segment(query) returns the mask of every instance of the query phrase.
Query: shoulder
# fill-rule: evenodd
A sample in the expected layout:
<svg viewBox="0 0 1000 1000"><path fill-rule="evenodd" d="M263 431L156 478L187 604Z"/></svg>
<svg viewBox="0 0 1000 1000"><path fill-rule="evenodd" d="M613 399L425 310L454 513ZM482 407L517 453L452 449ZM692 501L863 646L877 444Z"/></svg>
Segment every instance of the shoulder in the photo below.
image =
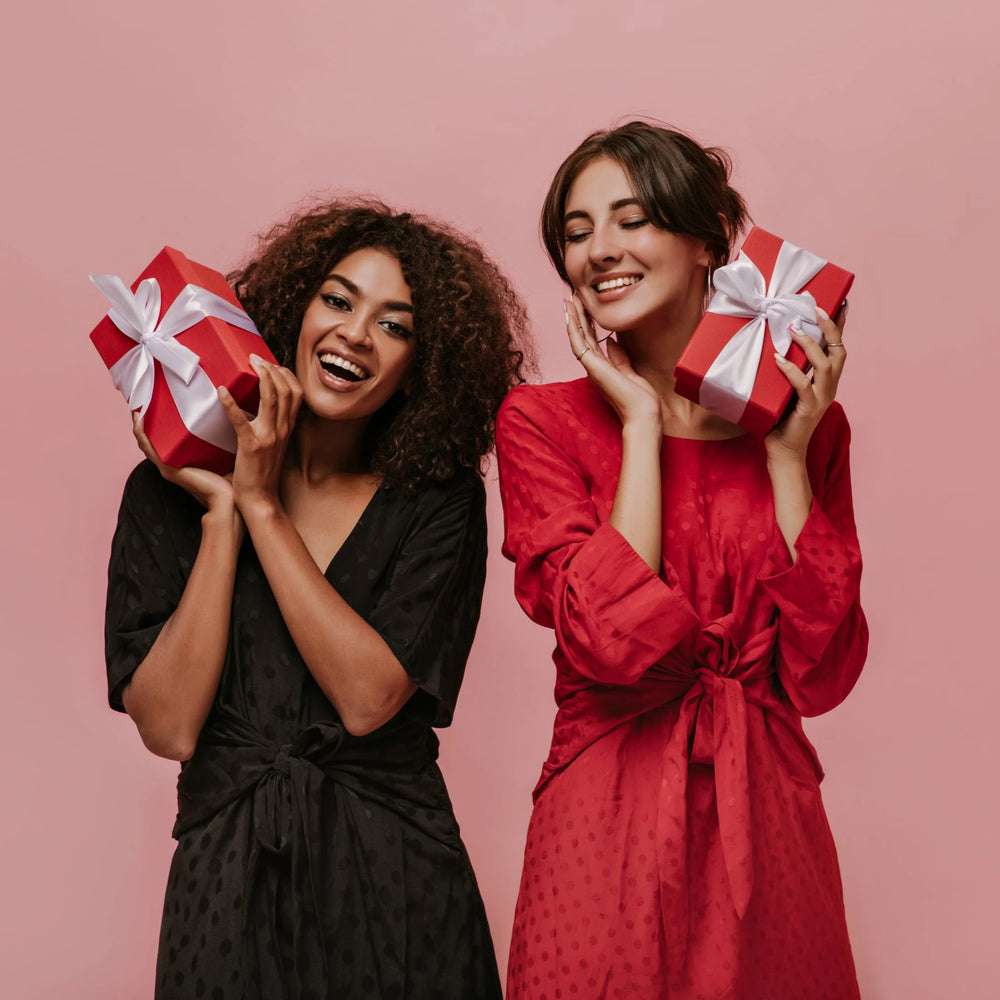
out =
<svg viewBox="0 0 1000 1000"><path fill-rule="evenodd" d="M557 436L562 429L579 422L591 425L614 415L588 377L566 382L557 382L538 385L521 385L511 390L501 407L497 419L497 432L498 444L505 438L531 427L549 436Z"/></svg>
<svg viewBox="0 0 1000 1000"><path fill-rule="evenodd" d="M387 501L413 528L445 515L466 520L485 520L486 502L486 491L481 477L474 470L464 469L445 481L424 480L411 491L393 489L385 491Z"/></svg>

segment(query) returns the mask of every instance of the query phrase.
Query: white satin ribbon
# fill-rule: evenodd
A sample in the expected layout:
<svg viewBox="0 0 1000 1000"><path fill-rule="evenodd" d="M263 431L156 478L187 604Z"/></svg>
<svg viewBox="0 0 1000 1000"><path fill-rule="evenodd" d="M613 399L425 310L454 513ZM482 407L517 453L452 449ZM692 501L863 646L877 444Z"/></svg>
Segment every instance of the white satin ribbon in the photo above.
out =
<svg viewBox="0 0 1000 1000"><path fill-rule="evenodd" d="M762 273L742 250L735 261L717 270L713 277L716 290L707 312L730 316L745 317L750 320L729 340L707 372L699 392L699 403L736 424L741 419L751 394L761 360L765 331L769 327L772 341L778 354L786 355L792 342L788 327L792 323L819 344L823 335L816 321L816 303L811 293L798 291L821 271L828 261L788 242L782 242L770 281L766 284Z"/></svg>
<svg viewBox="0 0 1000 1000"><path fill-rule="evenodd" d="M216 387L200 367L198 355L175 340L178 335L209 316L255 334L259 333L248 315L233 304L201 287L191 284L184 287L158 323L161 299L160 286L154 277L142 280L134 295L117 275L90 274L90 279L112 304L108 316L117 328L137 343L110 368L113 382L126 398L130 408L144 415L152 397L155 361L160 362L172 397L185 427L195 436L229 452L236 452L236 434L218 398Z"/></svg>

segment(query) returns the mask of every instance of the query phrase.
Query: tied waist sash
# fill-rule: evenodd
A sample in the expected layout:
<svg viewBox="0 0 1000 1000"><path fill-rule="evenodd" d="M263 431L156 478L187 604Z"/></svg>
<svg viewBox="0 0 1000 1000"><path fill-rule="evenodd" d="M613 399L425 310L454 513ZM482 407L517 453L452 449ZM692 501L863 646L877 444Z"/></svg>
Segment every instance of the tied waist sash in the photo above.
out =
<svg viewBox="0 0 1000 1000"><path fill-rule="evenodd" d="M436 739L420 726L390 732L385 740L353 741L339 722L320 722L307 727L291 743L279 745L263 737L249 722L230 710L216 708L202 730L195 756L183 766L178 783L178 814L173 833L176 839L243 797L252 811L250 855L247 861L243 899L243 940L248 970L252 970L255 952L248 944L254 890L267 894L270 876L262 877L266 855L286 857L290 867L293 908L291 935L300 994L309 987L319 996L327 996L329 956L337 953L336 934L339 913L338 880L363 878L364 852L387 809L403 824L455 850L461 846L447 794L435 768ZM403 929L386 922L379 930L394 940L384 940L385 974L401 974L406 947ZM400 884L390 905L405 907L404 890ZM313 961L318 950L323 962Z"/></svg>
<svg viewBox="0 0 1000 1000"><path fill-rule="evenodd" d="M749 780L747 758L747 705L774 708L775 701L768 679L774 671L773 657L777 628L775 623L754 635L741 647L736 645L723 619L710 623L696 638L693 662L668 660L658 665L657 673L682 673L693 680L681 702L678 718L665 749L656 824L657 863L660 881L662 916L669 955L680 968L686 951L689 923L687 860L687 783L690 764L713 765L721 845L734 905L740 920L745 915L753 886L753 852Z"/></svg>

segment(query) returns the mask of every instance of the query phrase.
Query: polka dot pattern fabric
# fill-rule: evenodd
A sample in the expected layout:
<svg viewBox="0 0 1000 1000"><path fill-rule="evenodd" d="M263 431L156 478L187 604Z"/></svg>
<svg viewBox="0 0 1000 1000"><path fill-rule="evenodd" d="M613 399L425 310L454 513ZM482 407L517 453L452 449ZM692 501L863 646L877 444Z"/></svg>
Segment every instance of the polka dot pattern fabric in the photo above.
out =
<svg viewBox="0 0 1000 1000"><path fill-rule="evenodd" d="M485 912L436 760L438 743L432 727L450 722L479 613L485 570L485 494L479 478L471 475L447 484L429 485L412 497L379 490L325 573L331 584L385 639L420 689L394 720L365 737L350 737L304 665L289 635L251 544L246 540L238 564L227 656L218 694L192 759L182 766L178 787L177 847L168 877L155 982L157 1000L367 1000L500 998L500 984ZM121 691L178 603L199 547L201 509L187 494L164 481L150 463L142 463L128 480L112 548L106 626L109 693L112 706L121 709Z"/></svg>
<svg viewBox="0 0 1000 1000"><path fill-rule="evenodd" d="M853 518L848 460L849 428L840 406L833 404L814 434L807 461L815 500L792 559L776 524L762 441L749 435L721 442L665 438L662 445L663 561L654 574L609 523L621 460L621 425L588 380L513 390L498 418L498 457L506 523L505 554L515 561L515 594L528 615L555 631L556 717L551 748L534 795L508 969L508 1000L550 1000L664 997L674 1000L849 1000L858 996L836 854L820 796L821 767L802 729L801 717L831 710L850 692L867 654L867 627L858 600L861 564Z"/></svg>

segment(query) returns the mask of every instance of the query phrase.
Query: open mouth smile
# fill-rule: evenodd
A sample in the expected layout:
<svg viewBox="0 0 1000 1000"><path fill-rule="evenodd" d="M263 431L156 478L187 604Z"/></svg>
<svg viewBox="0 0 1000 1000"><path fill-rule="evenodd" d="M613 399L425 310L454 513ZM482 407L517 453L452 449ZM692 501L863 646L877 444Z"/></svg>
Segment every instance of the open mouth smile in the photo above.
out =
<svg viewBox="0 0 1000 1000"><path fill-rule="evenodd" d="M337 379L354 383L361 382L371 377L371 373L360 365L329 351L318 354L319 363L324 372Z"/></svg>
<svg viewBox="0 0 1000 1000"><path fill-rule="evenodd" d="M596 292L600 293L613 291L636 284L642 280L642 275L629 275L625 276L611 277L593 283L592 286Z"/></svg>

